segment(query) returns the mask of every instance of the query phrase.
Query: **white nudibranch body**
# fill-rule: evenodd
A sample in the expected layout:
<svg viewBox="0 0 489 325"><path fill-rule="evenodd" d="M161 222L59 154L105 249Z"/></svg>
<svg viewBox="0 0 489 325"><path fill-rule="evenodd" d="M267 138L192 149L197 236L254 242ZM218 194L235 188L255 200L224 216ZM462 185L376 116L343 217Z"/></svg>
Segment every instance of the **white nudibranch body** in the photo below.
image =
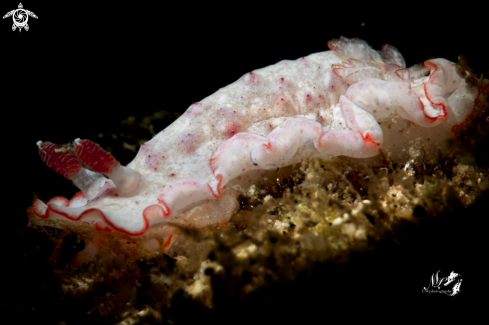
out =
<svg viewBox="0 0 489 325"><path fill-rule="evenodd" d="M361 40L341 38L328 42L330 51L312 54L294 61L284 61L246 74L240 79L199 102L192 104L178 120L142 145L135 159L124 168L113 157L89 140L75 140L74 150L61 150L53 144L39 142L41 157L50 167L79 184L82 191L70 200L58 196L46 203L36 199L28 210L31 223L63 226L59 221L92 225L95 231L116 231L139 236L171 238L172 232L165 227L168 222L198 227L227 223L238 207L239 185L249 181L253 171L274 169L298 162L309 156L331 157L341 155L358 158L378 156L379 148L393 157L402 157L407 137L427 139L425 148L443 148L445 140L453 136L452 127L463 122L473 109L478 93L477 87L471 87L456 73L455 64L443 59L430 60L407 69L402 55L394 47L387 45L378 53ZM199 218L189 213L193 209L200 209ZM82 166L89 166L94 172Z"/></svg>

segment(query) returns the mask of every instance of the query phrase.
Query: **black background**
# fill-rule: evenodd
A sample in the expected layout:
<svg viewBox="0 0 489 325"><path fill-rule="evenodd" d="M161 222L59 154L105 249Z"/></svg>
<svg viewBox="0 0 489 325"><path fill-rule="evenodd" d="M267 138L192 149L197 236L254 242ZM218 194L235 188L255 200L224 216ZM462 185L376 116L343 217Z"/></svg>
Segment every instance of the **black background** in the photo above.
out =
<svg viewBox="0 0 489 325"><path fill-rule="evenodd" d="M24 8L33 11L39 18L29 18L30 31L11 31L12 18L0 20L1 78L1 145L3 181L4 230L8 234L3 239L7 240L27 222L26 211L36 192L42 199L74 192L69 182L45 167L39 158L35 144L38 140L65 143L79 137L86 138L107 130L130 115L141 118L161 109L183 113L190 104L206 97L250 71L273 64L283 59L294 59L327 50L327 40L342 36L363 38L375 49L388 42L398 48L409 66L434 57L442 57L455 62L460 54L469 58L469 64L479 73L488 74L487 47L482 38L487 37L487 20L482 9L465 2L452 7L430 7L422 3L397 2L397 6L369 3L359 8L349 1L334 7L326 2L308 3L302 1L291 4L279 3L265 10L263 3L241 2L224 6L201 1L198 5L184 2L177 6L173 3L152 1L101 3L23 1ZM429 260L425 258L408 270L398 270L401 278L414 277L413 284L417 286L407 296L421 299L421 288L427 285L432 273L445 267L444 272L455 271L475 280L475 266L445 253L442 258L433 257L433 263L422 265ZM17 1L1 1L1 16L18 6ZM379 291L391 285L379 282ZM461 253L475 247L461 247Z"/></svg>

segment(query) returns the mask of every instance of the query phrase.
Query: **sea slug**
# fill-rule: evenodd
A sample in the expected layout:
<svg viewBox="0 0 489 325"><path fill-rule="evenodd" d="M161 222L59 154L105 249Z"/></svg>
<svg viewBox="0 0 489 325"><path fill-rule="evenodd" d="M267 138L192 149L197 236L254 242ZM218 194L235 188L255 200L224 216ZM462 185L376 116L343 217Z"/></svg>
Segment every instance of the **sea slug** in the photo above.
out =
<svg viewBox="0 0 489 325"><path fill-rule="evenodd" d="M119 232L144 238L150 250L169 246L175 229L165 225L172 223L200 228L210 225L226 224L238 208L237 195L257 172L275 169L295 163L312 156L329 157L341 155L359 158L378 156L380 149L393 157L402 157L407 138L425 138L426 150L443 148L445 140L453 136L454 127L463 123L472 110L479 93L478 88L467 84L456 71L455 64L444 59L433 59L406 69L404 58L395 47L386 44L378 53L362 40L342 38L328 42L331 51L312 54L293 61L284 60L274 65L247 73L240 79L199 102L192 104L178 120L141 146L135 159L124 167L110 154L91 141L77 139L72 146L63 147L47 142L38 142L41 158L47 165L75 183L81 191L72 198L56 197L45 203L36 198L28 211L31 224L55 226L61 228L83 225L104 236Z"/></svg>

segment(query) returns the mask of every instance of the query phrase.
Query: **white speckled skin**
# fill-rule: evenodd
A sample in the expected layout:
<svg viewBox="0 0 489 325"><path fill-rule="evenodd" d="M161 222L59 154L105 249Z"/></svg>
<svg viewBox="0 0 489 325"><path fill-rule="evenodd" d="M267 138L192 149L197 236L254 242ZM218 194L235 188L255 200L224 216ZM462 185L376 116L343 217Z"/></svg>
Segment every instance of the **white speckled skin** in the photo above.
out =
<svg viewBox="0 0 489 325"><path fill-rule="evenodd" d="M477 91L465 85L465 81L456 74L453 64L443 59L431 60L427 67L416 66L406 70L401 54L395 48L388 46L379 54L362 41L342 39L328 43L332 51L313 54L294 61L282 61L274 65L251 72L201 101L190 106L180 118L141 147L135 159L128 166L143 175L143 185L138 194L129 197L120 194L109 180L97 197L88 201L82 197L70 203L59 199L45 203L36 200L31 208L31 221L41 223L46 219L70 219L88 221L100 228L108 228L136 235L151 233L151 227L170 221L202 227L211 224L226 223L237 206L235 198L238 193L225 184L251 170L272 169L294 163L309 155L320 155L327 158L338 155L365 158L377 155L379 146L395 157L400 157L407 141L420 137L429 140L426 146L442 147L445 139L452 136L451 127L457 123L461 123L472 110ZM195 218L181 212L200 203L201 215ZM423 76L431 70L430 78ZM407 123L404 118L417 124Z"/></svg>
<svg viewBox="0 0 489 325"><path fill-rule="evenodd" d="M127 166L137 170L146 175L151 174L153 179L163 184L170 184L176 181L186 179L196 179L210 184L214 189L218 182L208 162L221 143L236 133L247 132L266 137L276 126L290 118L303 117L317 120L319 113L323 115L323 124L326 129L331 128L333 121L329 108L338 102L339 93L328 93L327 86L330 82L332 72L330 66L341 61L332 51L314 54L296 61L283 61L265 68L256 70L251 74L247 74L234 83L222 88L200 102L191 105L179 119L142 146L136 158ZM151 157L162 158L151 165ZM321 94L329 94L327 98L317 98ZM309 101L306 94L312 97Z"/></svg>

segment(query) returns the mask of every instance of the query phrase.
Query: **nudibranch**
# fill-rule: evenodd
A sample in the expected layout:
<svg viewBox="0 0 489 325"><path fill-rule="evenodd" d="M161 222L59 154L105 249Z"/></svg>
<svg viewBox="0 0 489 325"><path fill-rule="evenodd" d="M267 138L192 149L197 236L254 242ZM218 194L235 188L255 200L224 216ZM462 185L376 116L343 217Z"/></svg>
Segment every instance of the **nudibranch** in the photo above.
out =
<svg viewBox="0 0 489 325"><path fill-rule="evenodd" d="M109 153L90 140L75 140L72 146L63 147L47 142L37 142L41 158L50 167L72 181L81 191L72 198L56 197L45 203L36 198L28 211L31 224L63 226L84 223L104 235L116 232L161 239L167 247L174 231L168 224L189 225L197 228L227 223L238 207L237 198L241 186L256 176L257 171L272 170L299 162L307 157L318 156L326 158L342 155L357 158L369 158L379 154L379 149L395 157L402 157L408 139L423 138L427 148L442 148L446 139L453 137L454 127L462 124L473 109L479 93L478 87L468 85L457 72L455 64L444 59L435 59L407 68L403 57L395 47L386 44L378 53L363 40L342 38L327 43L331 51L317 53L292 61L285 61L246 74L238 80L199 102L192 104L180 118L149 141L142 144L135 159L124 167ZM198 215L190 212L200 208Z"/></svg>

